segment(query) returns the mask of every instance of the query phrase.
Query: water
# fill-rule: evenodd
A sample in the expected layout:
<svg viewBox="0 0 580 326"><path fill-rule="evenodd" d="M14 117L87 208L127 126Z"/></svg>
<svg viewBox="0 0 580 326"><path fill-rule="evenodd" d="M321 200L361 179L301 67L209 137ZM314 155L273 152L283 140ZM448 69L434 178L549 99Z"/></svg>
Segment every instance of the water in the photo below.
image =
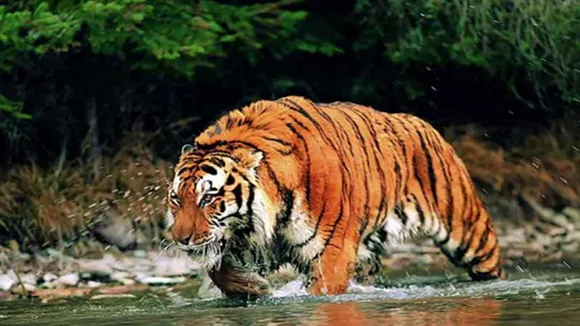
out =
<svg viewBox="0 0 580 326"><path fill-rule="evenodd" d="M302 295L304 291L299 281L290 282L276 292L273 297L254 302L245 302L226 299L208 299L190 298L177 294L171 297L161 296L150 293L139 295L135 298L91 300L85 299L68 299L60 302L42 303L38 301L21 301L0 302L0 325L269 325L473 325L519 324L524 325L580 325L580 271L579 264L558 264L531 267L526 270L511 270L509 279L504 281L470 282L461 277L447 277L442 273L434 274L415 272L411 275L391 275L382 286L371 286L352 285L348 294L331 297L310 297Z"/></svg>

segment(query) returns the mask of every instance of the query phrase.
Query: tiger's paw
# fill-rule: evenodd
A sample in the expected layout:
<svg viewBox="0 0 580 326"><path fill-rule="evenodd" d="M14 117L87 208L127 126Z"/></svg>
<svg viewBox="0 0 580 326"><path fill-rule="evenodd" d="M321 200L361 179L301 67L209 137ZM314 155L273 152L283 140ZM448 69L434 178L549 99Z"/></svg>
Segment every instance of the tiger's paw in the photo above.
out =
<svg viewBox="0 0 580 326"><path fill-rule="evenodd" d="M253 299L272 294L272 288L269 282L263 277L257 273L245 269L229 267L230 268L222 268L216 271L209 271L209 275L214 283L228 298Z"/></svg>

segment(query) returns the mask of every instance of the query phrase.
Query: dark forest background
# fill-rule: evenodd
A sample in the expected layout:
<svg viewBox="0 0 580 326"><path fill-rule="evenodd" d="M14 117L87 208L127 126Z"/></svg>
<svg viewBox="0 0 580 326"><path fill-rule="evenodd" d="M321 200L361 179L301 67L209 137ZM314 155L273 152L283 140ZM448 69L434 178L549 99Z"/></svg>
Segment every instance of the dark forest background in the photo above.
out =
<svg viewBox="0 0 580 326"><path fill-rule="evenodd" d="M318 102L349 101L369 105L386 112L410 112L432 122L458 149L485 195L491 190L508 197L524 191L553 207L577 203L580 135L580 8L576 1L424 0L289 1L69 0L13 0L0 3L0 244L14 238L20 245L43 246L88 236L115 210L118 216L130 217L132 222L156 226L162 213L166 178L181 146L224 112L258 99L272 99L288 95L301 95Z"/></svg>

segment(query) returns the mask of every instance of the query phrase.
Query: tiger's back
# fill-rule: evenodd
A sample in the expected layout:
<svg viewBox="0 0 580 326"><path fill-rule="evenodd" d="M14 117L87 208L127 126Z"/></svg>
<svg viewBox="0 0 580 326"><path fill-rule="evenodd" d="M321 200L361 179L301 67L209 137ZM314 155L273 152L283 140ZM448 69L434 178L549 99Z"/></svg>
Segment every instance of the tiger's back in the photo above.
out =
<svg viewBox="0 0 580 326"><path fill-rule="evenodd" d="M489 216L478 197L465 167L452 148L435 129L419 118L405 114L387 114L356 104L341 102L317 104L300 97L287 97L274 101L260 101L226 115L197 138L198 155L203 156L215 152L235 153L246 150L260 152L263 156L256 168L256 190L246 199L256 218L245 236L261 244L284 248L278 260L292 262L310 275L310 292L335 294L344 292L357 264L378 255L384 246L420 232L430 236L452 262L467 269L474 280L503 277L499 262L499 250L496 235Z"/></svg>

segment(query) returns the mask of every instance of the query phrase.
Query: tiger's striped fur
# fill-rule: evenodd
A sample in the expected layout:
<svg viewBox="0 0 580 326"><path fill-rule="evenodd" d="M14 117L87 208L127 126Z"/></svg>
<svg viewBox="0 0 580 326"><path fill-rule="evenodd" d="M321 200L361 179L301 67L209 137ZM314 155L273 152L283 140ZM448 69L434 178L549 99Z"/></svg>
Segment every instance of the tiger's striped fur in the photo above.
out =
<svg viewBox="0 0 580 326"><path fill-rule="evenodd" d="M248 264L266 265L271 268L287 262L293 264L309 276L309 292L313 294L338 294L344 292L356 265L379 254L381 246L400 241L419 232L429 235L455 265L465 267L474 280L503 278L497 237L489 215L478 197L466 168L451 146L426 122L409 114L386 114L361 105L342 102L316 104L302 97L291 96L272 101L258 101L225 115L196 138L194 146L185 146L175 170L175 179L169 192L169 217L174 238L184 249L212 255L206 267L215 273L231 270L230 263L232 256ZM223 291L228 284L217 284Z"/></svg>

